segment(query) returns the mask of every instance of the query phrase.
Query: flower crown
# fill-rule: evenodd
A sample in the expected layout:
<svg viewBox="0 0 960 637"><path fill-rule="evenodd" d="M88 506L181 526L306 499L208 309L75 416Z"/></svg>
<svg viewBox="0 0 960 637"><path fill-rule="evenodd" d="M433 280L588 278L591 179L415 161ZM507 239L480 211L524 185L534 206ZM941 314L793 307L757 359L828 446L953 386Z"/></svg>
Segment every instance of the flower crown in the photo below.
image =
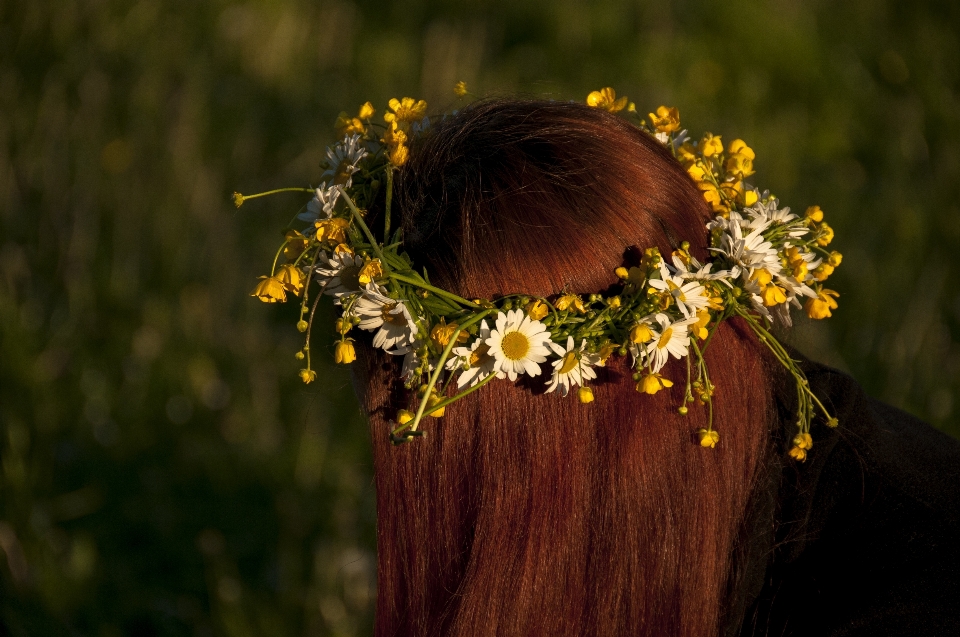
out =
<svg viewBox="0 0 960 637"><path fill-rule="evenodd" d="M825 249L834 236L818 205L808 208L803 216L794 215L772 195L745 182L753 173L754 151L739 138L726 145L710 132L697 141L681 130L678 109L662 106L646 120L610 87L589 94L587 105L625 116L666 146L692 177L717 216L706 225L712 258L703 264L691 255L686 241L667 257L655 247L646 249L639 267L617 267L618 294L563 295L547 298L519 293L492 299L466 299L431 284L425 270L421 276L403 249L401 232L390 228L394 172L409 159L409 139L430 129L425 101L391 99L382 125L371 121L376 109L367 101L354 118L342 112L335 125L343 140L327 149L326 169L319 188L287 188L249 196L233 194L237 208L247 199L285 191L312 192L313 197L296 217L305 227L288 231L274 259L270 276L262 276L252 295L265 302L284 302L289 293L300 298L298 329L306 334L305 346L295 356L307 362L299 377L307 384L317 377L311 366L310 334L320 297L329 294L340 309L336 324L335 362L347 365L355 360L353 328L373 333L372 345L402 359L402 376L407 388L418 392L416 411L400 410L390 436L395 445L424 434L419 427L424 416L443 417L445 407L495 379L550 375L546 390L566 397L574 388L581 403L595 401L590 382L612 356L629 356L637 391L652 395L676 382L662 373L669 358L686 360L686 388L678 412L686 415L689 403L697 402L709 410L708 426L696 431L701 446L713 448L720 436L713 428L713 385L703 356L720 322L740 316L795 379L798 397L797 432L788 455L802 461L811 447L810 424L818 408L830 427L838 424L811 390L799 365L769 331L774 322L791 325L790 310L804 298L807 316L816 320L831 316L838 294L822 286L843 257ZM384 200L383 243L377 241L365 221L365 211L379 196ZM469 93L461 81L454 90L461 98ZM320 288L310 304L312 282Z"/></svg>

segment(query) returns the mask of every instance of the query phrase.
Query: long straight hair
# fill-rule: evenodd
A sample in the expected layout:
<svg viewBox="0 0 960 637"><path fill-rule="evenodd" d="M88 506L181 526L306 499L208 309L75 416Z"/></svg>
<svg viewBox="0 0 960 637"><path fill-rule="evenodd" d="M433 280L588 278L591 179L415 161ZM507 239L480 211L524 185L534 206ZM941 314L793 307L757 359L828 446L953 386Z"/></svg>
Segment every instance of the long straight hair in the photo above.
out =
<svg viewBox="0 0 960 637"><path fill-rule="evenodd" d="M695 431L707 424L707 408L695 404L680 416L687 371L685 365L672 359L662 372L676 384L653 396L637 393L626 361L614 356L593 385L596 399L592 404L543 392L549 364L538 378L496 382L446 408L446 416L424 422L427 437L395 448L387 440L392 418L411 399L399 379L398 360L362 346L356 384L370 421L377 493L378 555L377 635L682 635L717 635L732 569L731 556L767 439L774 406L758 344L735 320L722 324L705 353L715 392L714 425L722 437L714 450L696 445ZM440 122L419 143L395 182L406 250L436 283L469 299L519 292L537 295L603 292L616 283L615 267L632 264L641 249L655 245L667 256L684 240L698 259L707 259L705 224L711 213L684 170L659 143L615 115L576 104L538 101L482 101Z"/></svg>

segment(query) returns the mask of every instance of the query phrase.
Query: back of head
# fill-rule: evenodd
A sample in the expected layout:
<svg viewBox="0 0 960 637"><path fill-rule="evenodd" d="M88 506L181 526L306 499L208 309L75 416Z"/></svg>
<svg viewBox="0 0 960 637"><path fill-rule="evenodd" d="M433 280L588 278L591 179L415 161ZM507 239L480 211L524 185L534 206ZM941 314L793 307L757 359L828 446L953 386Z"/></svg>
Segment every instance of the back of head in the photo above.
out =
<svg viewBox="0 0 960 637"><path fill-rule="evenodd" d="M706 407L692 404L687 415L680 415L687 367L674 359L661 372L677 384L652 396L638 393L624 357L612 357L593 385L597 400L590 404L544 392L544 376L496 382L447 407L444 418L429 420L427 438L394 449L388 442L389 418L408 401L394 358L364 348L357 382L373 433L378 515L378 635L717 635L731 569L731 554L765 444L773 407L757 342L734 320L721 323L705 355L715 387L714 419L724 438L714 450L696 445L693 432L707 424ZM666 256L688 240L693 256L706 260L708 207L691 180L660 143L614 115L578 104L535 101L482 101L440 122L418 144L395 180L406 249L437 285L470 299L520 292L535 295L602 292L617 282L615 268L632 263L640 249L655 246Z"/></svg>

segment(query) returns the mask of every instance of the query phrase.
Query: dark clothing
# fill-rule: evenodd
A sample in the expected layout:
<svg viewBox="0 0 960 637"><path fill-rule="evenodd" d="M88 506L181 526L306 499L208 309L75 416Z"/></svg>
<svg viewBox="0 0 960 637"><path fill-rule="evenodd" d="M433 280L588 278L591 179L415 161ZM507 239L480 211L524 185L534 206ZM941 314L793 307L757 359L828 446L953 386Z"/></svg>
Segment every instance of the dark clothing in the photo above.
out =
<svg viewBox="0 0 960 637"><path fill-rule="evenodd" d="M792 388L785 388L779 407L784 428L778 452L771 457L752 502L740 541L727 615L725 635L746 637L773 636L960 636L960 443L916 418L867 397L853 379L833 369L809 363L804 366L814 392L839 419L838 429L815 423L813 430L814 446L803 464L788 458L785 452L796 431Z"/></svg>

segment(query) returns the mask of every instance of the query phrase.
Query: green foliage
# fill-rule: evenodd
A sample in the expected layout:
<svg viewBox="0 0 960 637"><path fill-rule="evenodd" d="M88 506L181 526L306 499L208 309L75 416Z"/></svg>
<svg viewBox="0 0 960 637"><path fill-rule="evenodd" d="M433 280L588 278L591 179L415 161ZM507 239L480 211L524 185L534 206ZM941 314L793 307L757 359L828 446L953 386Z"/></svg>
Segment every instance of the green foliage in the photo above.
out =
<svg viewBox="0 0 960 637"><path fill-rule="evenodd" d="M960 273L952 258L960 246L960 7L945 0L832 2L696 0L690 2L444 1L143 2L70 0L53 3L0 0L0 598L0 623L10 635L346 635L370 633L374 580L374 510L368 436L345 370L333 368L331 351L316 353L317 382L305 387L297 378L295 308L263 305L248 296L280 238L270 232L294 215L302 202L291 194L232 207L229 193L315 182L336 114L370 100L381 110L389 97L423 96L435 111L455 104L453 82L464 79L475 94L521 93L582 101L589 91L610 85L644 109L675 104L688 127L745 139L757 151L757 180L797 209L819 203L830 217L844 261L830 282L843 296L834 318L822 324L801 323L793 339L811 355L851 371L873 394L960 434L953 396L960 383L960 298L950 284Z"/></svg>

